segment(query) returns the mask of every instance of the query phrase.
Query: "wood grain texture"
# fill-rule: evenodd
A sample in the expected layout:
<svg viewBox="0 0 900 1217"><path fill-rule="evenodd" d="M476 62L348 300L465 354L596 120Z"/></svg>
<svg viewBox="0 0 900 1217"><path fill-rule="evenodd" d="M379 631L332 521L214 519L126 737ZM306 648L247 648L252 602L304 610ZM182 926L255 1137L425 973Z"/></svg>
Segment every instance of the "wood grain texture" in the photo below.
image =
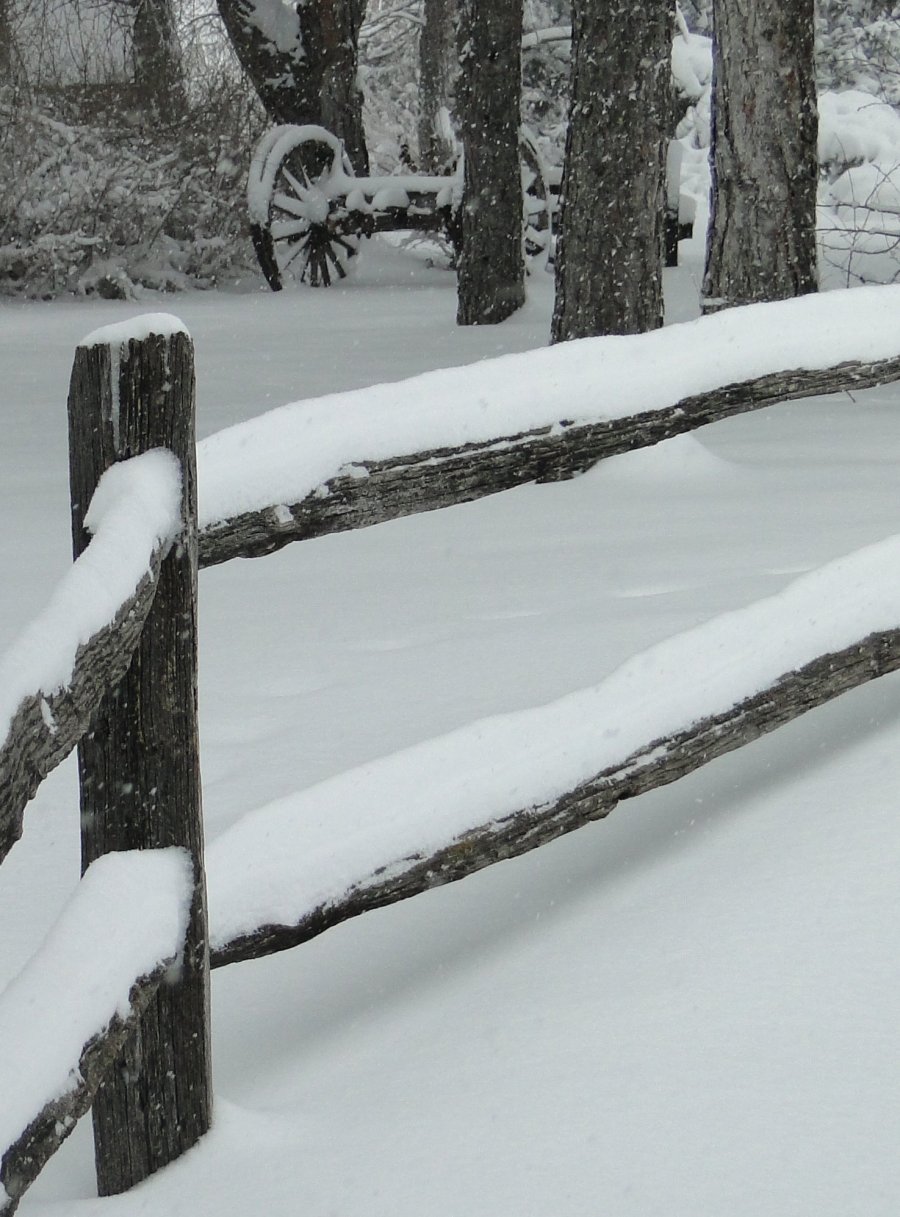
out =
<svg viewBox="0 0 900 1217"><path fill-rule="evenodd" d="M725 754L743 746L849 690L900 667L900 628L872 634L840 652L823 656L779 678L775 683L725 711L689 724L672 735L648 741L646 745L554 801L530 807L475 828L428 856L415 854L402 859L385 858L383 867L359 879L340 900L314 908L293 925L262 925L213 951L213 968L263 956L296 946L351 918L463 878L500 861L516 857L609 814L622 801L673 782Z"/></svg>
<svg viewBox="0 0 900 1217"><path fill-rule="evenodd" d="M372 525L409 515L468 502L530 482L549 482L573 478L607 457L645 447L722 419L790 400L869 387L900 379L900 357L872 363L848 362L820 370L790 370L724 386L686 398L666 408L597 423L575 424L562 419L556 425L455 448L400 454L388 460L355 460L354 477L337 475L297 504L270 506L204 527L199 539L200 565L209 566L238 557L259 557L293 542Z"/></svg>
<svg viewBox="0 0 900 1217"><path fill-rule="evenodd" d="M196 612L196 499L193 348L189 335L182 332L107 345L101 343L77 349L69 396L73 544L76 557L85 546L84 511L103 472L112 463L155 448L168 448L182 464L181 533L161 564L157 592L130 665L120 682L104 697L79 748L83 868L109 851L183 846L194 862L194 884L187 940L178 981L159 988L124 1046L118 1066L108 1072L97 1092L93 1108L98 1187L102 1195L123 1191L185 1152L208 1130L211 1114L208 948L197 719Z"/></svg>

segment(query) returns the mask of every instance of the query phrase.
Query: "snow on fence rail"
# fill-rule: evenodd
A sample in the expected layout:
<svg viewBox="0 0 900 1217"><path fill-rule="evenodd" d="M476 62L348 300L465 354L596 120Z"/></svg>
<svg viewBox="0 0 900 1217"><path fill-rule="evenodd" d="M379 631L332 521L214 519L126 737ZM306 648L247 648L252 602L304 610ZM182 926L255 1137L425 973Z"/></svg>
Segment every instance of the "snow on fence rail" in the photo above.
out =
<svg viewBox="0 0 900 1217"><path fill-rule="evenodd" d="M295 946L356 915L462 878L492 864L523 853L608 814L623 800L669 783L859 685L900 668L900 536L896 536L831 563L796 580L782 592L669 639L628 660L604 682L535 709L489 718L348 772L247 815L211 844L208 855L213 967Z"/></svg>
<svg viewBox="0 0 900 1217"><path fill-rule="evenodd" d="M100 1193L122 1191L187 1150L209 1126L211 1111L206 910L196 713L196 581L198 557L192 346L179 321L157 316L96 332L76 352L69 398L74 569L2 670L0 720L12 722L0 751L0 858L20 833L23 802L91 722L79 745L83 864L115 851L182 846L185 880L179 968L140 1013L140 1053L99 1080L145 1000L136 972L133 1009L120 1006L66 1057L78 1098L62 1108L59 1085L36 1086L44 1106L1 1121L0 1213L8 1212L92 1096ZM484 722L342 776L247 818L213 844L214 963L223 964L289 947L357 914L457 879L606 815L619 801L673 780L856 685L900 667L900 538L806 576L781 595L635 656L605 683L538 710ZM572 477L607 455L645 446L717 419L787 399L900 379L900 288L879 288L738 309L650 335L589 340L291 406L210 438L198 449L205 494L198 550L204 564L269 552L289 542L478 498L524 482ZM3 1010L17 1008L15 993L0 999L0 1048L10 1052ZM152 979L171 953L160 947L140 975ZM104 599L95 593L98 570L115 575ZM41 986L54 972L46 957L33 962Z"/></svg>
<svg viewBox="0 0 900 1217"><path fill-rule="evenodd" d="M634 337L588 339L285 406L211 436L197 447L201 488L199 548L201 566L268 553L289 543L465 502L529 482L569 479L607 456L651 445L704 424L787 400L866 387L900 378L900 287L878 287L750 306Z"/></svg>
<svg viewBox="0 0 900 1217"><path fill-rule="evenodd" d="M0 731L5 732L0 748L0 863L21 834L24 809L45 776L75 748L105 692L117 684L128 666L154 598L161 562L179 528L180 470L171 453L151 452L110 469L98 487L84 521L93 539L56 589L45 609L0 659Z"/></svg>
<svg viewBox="0 0 900 1217"><path fill-rule="evenodd" d="M110 854L92 864L42 947L0 997L0 1217L11 1217L22 1195L89 1106L101 1082L183 948L193 881L190 860L184 850L168 850ZM85 974L90 961L89 984Z"/></svg>

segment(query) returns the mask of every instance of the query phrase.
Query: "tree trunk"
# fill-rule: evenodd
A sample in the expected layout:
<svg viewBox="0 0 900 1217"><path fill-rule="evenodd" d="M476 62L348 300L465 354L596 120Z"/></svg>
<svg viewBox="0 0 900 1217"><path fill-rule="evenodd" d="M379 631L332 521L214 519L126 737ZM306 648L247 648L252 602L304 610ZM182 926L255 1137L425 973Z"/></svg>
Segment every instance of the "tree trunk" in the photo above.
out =
<svg viewBox="0 0 900 1217"><path fill-rule="evenodd" d="M452 163L455 153L454 145L442 129L440 119L442 109L452 110L451 101L457 65L456 34L456 0L424 0L424 24L421 31L419 49L419 107L418 127L419 163L423 172L434 174L446 170Z"/></svg>
<svg viewBox="0 0 900 1217"><path fill-rule="evenodd" d="M362 94L358 84L358 52L360 28L365 14L365 0L310 0L305 6L301 4L298 10L303 25L309 17L308 45L315 46L312 36L316 18L321 41L322 81L320 89L322 124L341 138L356 173L366 175L369 169L362 110Z"/></svg>
<svg viewBox="0 0 900 1217"><path fill-rule="evenodd" d="M83 869L100 855L117 850L185 846L194 860L194 887L184 958L178 975L159 989L119 1061L98 1092L93 1109L98 1186L101 1196L124 1191L185 1152L208 1130L211 1114L208 950L197 719L196 616L197 557L193 347L184 332L127 339L114 329L108 341L78 348L70 392L70 455L73 538L76 557L88 543L83 517L100 476L111 463L160 446L172 450L182 465L182 534L161 565L157 592L130 667L121 682L105 697L79 747Z"/></svg>
<svg viewBox="0 0 900 1217"><path fill-rule="evenodd" d="M181 54L173 8L171 0L141 0L136 10L132 32L132 48L134 64L134 78L145 113L165 123L173 123L183 116L186 108L186 99Z"/></svg>
<svg viewBox="0 0 900 1217"><path fill-rule="evenodd" d="M465 164L461 227L462 245L458 277L458 324L491 324L503 321L524 304L523 201L518 145L520 119L522 0L461 0L458 33L461 71L459 97Z"/></svg>
<svg viewBox="0 0 900 1217"><path fill-rule="evenodd" d="M0 0L0 89L8 87L12 82L12 35L10 5L10 0Z"/></svg>
<svg viewBox="0 0 900 1217"><path fill-rule="evenodd" d="M575 0L573 7L573 60L569 127L567 135L556 268L556 297L551 336L554 342L593 335L639 333L661 326L663 318L662 277L664 238L665 170L669 116L671 33L674 9L669 0L657 0L636 6L629 0Z"/></svg>
<svg viewBox="0 0 900 1217"><path fill-rule="evenodd" d="M714 0L714 64L711 166L712 170L711 213L703 291L705 311L745 303L794 297L817 290L815 220L817 173L817 116L814 65L814 0Z"/></svg>
<svg viewBox="0 0 900 1217"><path fill-rule="evenodd" d="M217 0L220 14L238 58L258 94L269 118L275 123L322 124L343 140L355 172L362 174L369 172L362 113L362 96L357 83L359 30L365 13L365 0L303 0L293 8L279 0Z"/></svg>

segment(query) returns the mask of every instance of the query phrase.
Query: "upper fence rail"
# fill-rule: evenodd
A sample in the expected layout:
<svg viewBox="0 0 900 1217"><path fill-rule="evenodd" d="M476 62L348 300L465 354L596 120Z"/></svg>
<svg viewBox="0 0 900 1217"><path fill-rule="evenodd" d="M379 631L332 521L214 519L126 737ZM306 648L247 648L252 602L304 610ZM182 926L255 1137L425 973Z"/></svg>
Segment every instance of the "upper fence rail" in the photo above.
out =
<svg viewBox="0 0 900 1217"><path fill-rule="evenodd" d="M201 567L268 553L294 542L466 502L530 482L560 481L581 473L605 457L647 446L716 421L784 401L869 387L900 379L900 287L877 287L744 307L644 335L591 339L419 376L408 380L291 404L213 435L197 445L200 487L199 556Z"/></svg>

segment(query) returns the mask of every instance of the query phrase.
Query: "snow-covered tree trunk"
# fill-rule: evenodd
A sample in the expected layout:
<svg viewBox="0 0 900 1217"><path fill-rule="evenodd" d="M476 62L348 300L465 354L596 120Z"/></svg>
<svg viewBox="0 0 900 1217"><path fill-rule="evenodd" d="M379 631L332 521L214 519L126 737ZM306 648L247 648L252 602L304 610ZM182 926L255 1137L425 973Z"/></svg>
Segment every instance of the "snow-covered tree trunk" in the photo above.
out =
<svg viewBox="0 0 900 1217"><path fill-rule="evenodd" d="M217 0L219 12L238 59L257 92L269 118L274 122L304 124L320 121L319 100L320 79L305 60L299 16L278 0Z"/></svg>
<svg viewBox="0 0 900 1217"><path fill-rule="evenodd" d="M594 335L640 333L662 325L662 276L664 237L665 168L669 115L671 34L674 6L671 0L651 0L636 6L629 0L575 0L573 7L573 55L570 118L567 136L556 269L556 300L551 330L553 342Z"/></svg>
<svg viewBox="0 0 900 1217"><path fill-rule="evenodd" d="M141 0L136 9L132 31L132 50L134 65L134 78L142 104L146 112L164 122L174 122L184 113L186 100L181 54L172 0Z"/></svg>
<svg viewBox="0 0 900 1217"><path fill-rule="evenodd" d="M707 311L733 305L798 296L817 289L815 221L817 173L817 116L814 63L814 0L714 0L714 67L711 166L712 170L711 213L703 291Z"/></svg>
<svg viewBox="0 0 900 1217"><path fill-rule="evenodd" d="M355 171L366 174L368 166L362 115L362 96L357 83L359 30L365 13L365 0L302 0L293 7L278 0L217 0L219 11L237 57L254 86L271 121L279 123L322 124L343 140Z"/></svg>
<svg viewBox="0 0 900 1217"><path fill-rule="evenodd" d="M524 304L523 201L518 145L520 119L522 0L461 0L458 33L461 74L458 89L465 167L461 226L462 246L458 276L458 324L491 324L503 321Z"/></svg>
<svg viewBox="0 0 900 1217"><path fill-rule="evenodd" d="M449 166L454 156L453 144L441 127L442 110L449 110L457 64L456 31L456 0L424 0L424 24L421 30L419 49L419 108L418 127L419 161L422 169L429 173L438 173Z"/></svg>

